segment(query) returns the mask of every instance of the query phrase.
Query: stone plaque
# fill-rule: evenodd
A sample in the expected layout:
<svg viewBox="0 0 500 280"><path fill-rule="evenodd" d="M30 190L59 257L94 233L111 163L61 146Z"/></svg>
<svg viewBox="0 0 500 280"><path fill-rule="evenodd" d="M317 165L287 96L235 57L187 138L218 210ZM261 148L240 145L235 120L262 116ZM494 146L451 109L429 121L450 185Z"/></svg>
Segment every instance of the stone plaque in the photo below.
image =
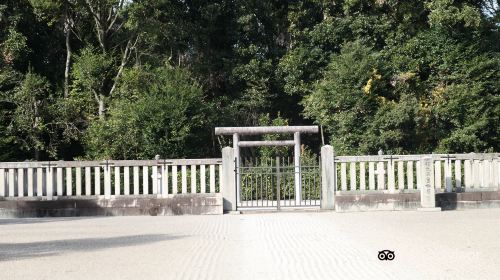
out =
<svg viewBox="0 0 500 280"><path fill-rule="evenodd" d="M421 207L423 207L418 210L431 210L440 211L440 208L435 208L435 198L434 175L434 168L433 159L430 157L426 157L421 160L420 164L421 168L421 175L420 173L422 185L420 190L421 192Z"/></svg>

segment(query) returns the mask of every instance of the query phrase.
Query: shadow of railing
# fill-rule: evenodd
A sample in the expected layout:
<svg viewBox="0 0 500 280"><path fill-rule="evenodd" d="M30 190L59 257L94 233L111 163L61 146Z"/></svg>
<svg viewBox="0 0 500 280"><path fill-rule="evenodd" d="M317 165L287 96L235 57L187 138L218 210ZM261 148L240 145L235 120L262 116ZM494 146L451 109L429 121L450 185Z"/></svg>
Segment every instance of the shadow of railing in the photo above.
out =
<svg viewBox="0 0 500 280"><path fill-rule="evenodd" d="M137 235L102 238L94 238L74 239L21 243L0 243L0 262L16 259L34 258L51 256L63 254L67 252L80 252L93 251L114 248L135 246L182 238L184 236L175 236L163 234L148 234L144 235Z"/></svg>
<svg viewBox="0 0 500 280"><path fill-rule="evenodd" d="M30 218L0 218L0 226L7 225L14 225L35 224L57 222L67 222L71 221L89 219L105 218L107 217L93 216L89 216L87 217L52 217Z"/></svg>

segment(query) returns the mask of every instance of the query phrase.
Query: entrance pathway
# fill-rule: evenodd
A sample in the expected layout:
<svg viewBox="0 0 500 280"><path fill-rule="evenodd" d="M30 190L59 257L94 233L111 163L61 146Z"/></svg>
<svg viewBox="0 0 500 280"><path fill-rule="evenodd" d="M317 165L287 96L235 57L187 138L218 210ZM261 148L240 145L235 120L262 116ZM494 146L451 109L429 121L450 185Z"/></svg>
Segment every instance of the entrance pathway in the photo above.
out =
<svg viewBox="0 0 500 280"><path fill-rule="evenodd" d="M498 279L500 272L500 209L488 210L433 212L374 212L352 213L310 212L278 213L213 216L136 217L13 219L0 220L0 279L255 279ZM378 250L395 250L395 261L380 261L377 257Z"/></svg>

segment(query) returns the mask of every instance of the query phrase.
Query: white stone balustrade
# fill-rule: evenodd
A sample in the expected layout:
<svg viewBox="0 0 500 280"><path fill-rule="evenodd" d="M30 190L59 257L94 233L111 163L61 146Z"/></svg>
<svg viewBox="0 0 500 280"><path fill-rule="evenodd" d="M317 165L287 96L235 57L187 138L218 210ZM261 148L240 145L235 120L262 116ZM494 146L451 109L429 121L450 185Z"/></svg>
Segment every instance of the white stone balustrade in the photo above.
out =
<svg viewBox="0 0 500 280"><path fill-rule="evenodd" d="M467 154L398 155L352 156L334 156L334 169L336 181L336 190L347 193L356 192L364 193L375 192L389 193L408 192L415 192L420 189L423 183L419 175L421 173L420 162L423 157L430 157L434 166L434 185L437 193L442 192L500 190L500 153L470 153Z"/></svg>
<svg viewBox="0 0 500 280"><path fill-rule="evenodd" d="M221 171L222 159L164 159L159 160L120 160L98 161L61 161L39 162L0 162L0 196L8 199L22 197L37 199L51 200L61 197L102 196L106 198L123 195L151 195L161 197L168 197L169 195L193 193L213 193L220 192L221 186ZM183 182L180 187L177 182Z"/></svg>

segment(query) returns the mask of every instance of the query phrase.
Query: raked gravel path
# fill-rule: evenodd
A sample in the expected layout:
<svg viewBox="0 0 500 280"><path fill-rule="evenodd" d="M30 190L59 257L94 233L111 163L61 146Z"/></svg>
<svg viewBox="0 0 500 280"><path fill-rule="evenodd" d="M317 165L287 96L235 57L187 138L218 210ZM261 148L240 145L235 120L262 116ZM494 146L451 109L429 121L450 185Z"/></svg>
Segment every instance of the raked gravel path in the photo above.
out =
<svg viewBox="0 0 500 280"><path fill-rule="evenodd" d="M142 217L102 217L23 219L0 219L0 280L19 279L108 279L279 279L500 279L500 209L438 212L370 212L348 213L315 212L271 213L210 216ZM392 261L379 261L376 252L384 249L395 250L396 258Z"/></svg>

